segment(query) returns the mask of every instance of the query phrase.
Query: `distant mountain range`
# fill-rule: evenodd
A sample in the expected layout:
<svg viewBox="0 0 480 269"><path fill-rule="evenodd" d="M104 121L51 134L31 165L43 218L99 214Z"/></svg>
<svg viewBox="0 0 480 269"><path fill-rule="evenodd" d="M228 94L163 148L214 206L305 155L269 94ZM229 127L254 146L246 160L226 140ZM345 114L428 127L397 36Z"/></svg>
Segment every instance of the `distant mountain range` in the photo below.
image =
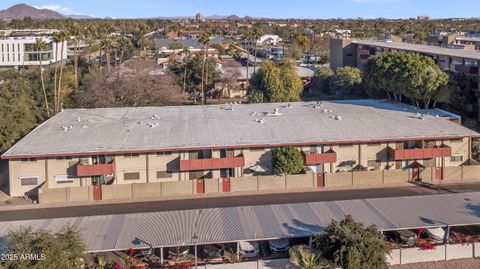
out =
<svg viewBox="0 0 480 269"><path fill-rule="evenodd" d="M26 17L30 17L37 20L48 19L59 19L66 18L61 14L52 10L44 9L38 9L28 5L24 4L18 4L4 10L0 10L0 19L6 20L21 19Z"/></svg>
<svg viewBox="0 0 480 269"><path fill-rule="evenodd" d="M35 20L54 19L62 19L66 18L79 19L95 19L95 17L84 15L66 15L52 10L46 9L38 9L34 7L30 6L26 4L18 4L4 10L0 10L0 20L6 20L8 21L16 19L17 20L21 20L26 17L30 17ZM234 20L239 20L243 18L236 15L225 16L221 15L213 15L209 16L206 16L205 19L210 20L219 20L223 19ZM154 19L195 19L195 16L173 16L171 17L157 17ZM247 16L242 19L251 19L253 18ZM113 19L113 17L107 17L104 19Z"/></svg>
<svg viewBox="0 0 480 269"><path fill-rule="evenodd" d="M94 18L89 16L83 15L65 15L55 11L47 9L38 9L34 7L30 6L26 4L18 4L4 10L0 10L0 20L6 20L8 21L16 19L17 20L21 20L26 17L30 17L35 20L54 19L62 19L66 18L79 19L90 19Z"/></svg>

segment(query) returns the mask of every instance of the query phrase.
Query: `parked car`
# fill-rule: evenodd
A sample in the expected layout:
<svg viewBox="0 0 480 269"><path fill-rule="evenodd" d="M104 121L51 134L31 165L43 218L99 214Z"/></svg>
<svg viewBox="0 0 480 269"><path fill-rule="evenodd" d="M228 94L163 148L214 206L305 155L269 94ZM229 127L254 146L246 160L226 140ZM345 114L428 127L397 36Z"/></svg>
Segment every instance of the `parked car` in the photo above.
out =
<svg viewBox="0 0 480 269"><path fill-rule="evenodd" d="M438 227L440 228L430 228L424 229L424 234L433 240L437 243L443 243L446 238L446 231L442 228Z"/></svg>
<svg viewBox="0 0 480 269"><path fill-rule="evenodd" d="M287 252L290 248L290 243L288 239L284 238L283 239L269 240L268 242L270 249L271 252L274 253L282 253Z"/></svg>
<svg viewBox="0 0 480 269"><path fill-rule="evenodd" d="M257 257L259 254L259 243L256 241L240 241L239 246L239 252L243 257L250 258Z"/></svg>
<svg viewBox="0 0 480 269"><path fill-rule="evenodd" d="M211 245L205 245L203 248L203 258L206 259L210 260L223 259L225 249L223 245L213 244Z"/></svg>
<svg viewBox="0 0 480 269"><path fill-rule="evenodd" d="M181 259L188 258L188 257L190 253L190 247L186 246L182 246L178 247L175 247L169 248L168 252L169 258L177 259Z"/></svg>
<svg viewBox="0 0 480 269"><path fill-rule="evenodd" d="M400 230L396 231L389 231L385 232L386 239L390 239L395 242L403 245L414 246L417 238L417 236L413 231L409 230Z"/></svg>

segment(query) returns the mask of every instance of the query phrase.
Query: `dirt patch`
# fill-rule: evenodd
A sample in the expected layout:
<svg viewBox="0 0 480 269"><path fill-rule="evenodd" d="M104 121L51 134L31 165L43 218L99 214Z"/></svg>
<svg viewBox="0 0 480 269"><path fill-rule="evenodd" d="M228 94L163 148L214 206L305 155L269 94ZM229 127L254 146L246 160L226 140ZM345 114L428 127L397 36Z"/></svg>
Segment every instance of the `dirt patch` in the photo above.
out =
<svg viewBox="0 0 480 269"><path fill-rule="evenodd" d="M389 269L476 269L480 268L480 259L463 259L459 260L444 261L434 262L430 262L410 264L390 266Z"/></svg>

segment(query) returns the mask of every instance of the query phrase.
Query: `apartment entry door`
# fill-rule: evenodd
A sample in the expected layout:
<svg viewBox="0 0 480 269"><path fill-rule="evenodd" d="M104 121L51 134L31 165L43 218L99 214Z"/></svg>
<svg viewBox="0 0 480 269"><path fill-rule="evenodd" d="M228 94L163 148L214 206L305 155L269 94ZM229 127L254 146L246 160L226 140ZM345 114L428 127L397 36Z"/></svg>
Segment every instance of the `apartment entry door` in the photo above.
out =
<svg viewBox="0 0 480 269"><path fill-rule="evenodd" d="M93 196L93 200L97 201L98 200L102 200L102 189L101 185L107 184L106 183L104 177L105 176L93 176L92 178L92 182L93 190L92 188Z"/></svg>

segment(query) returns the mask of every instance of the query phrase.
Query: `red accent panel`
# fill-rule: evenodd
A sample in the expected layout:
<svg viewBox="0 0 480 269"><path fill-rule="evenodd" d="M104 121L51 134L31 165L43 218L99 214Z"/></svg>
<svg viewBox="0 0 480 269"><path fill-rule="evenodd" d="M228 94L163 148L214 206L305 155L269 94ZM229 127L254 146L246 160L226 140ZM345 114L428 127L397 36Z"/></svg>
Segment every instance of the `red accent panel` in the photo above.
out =
<svg viewBox="0 0 480 269"><path fill-rule="evenodd" d="M440 147L438 148L416 149L409 149L397 150L389 149L389 155L395 160L399 160L420 159L425 159L437 157L450 157L452 154L452 149L449 147Z"/></svg>
<svg viewBox="0 0 480 269"><path fill-rule="evenodd" d="M228 168L243 167L245 164L245 160L243 156L242 157L226 158L207 159L187 160L180 160L180 171L192 171L196 170L219 169Z"/></svg>
<svg viewBox="0 0 480 269"><path fill-rule="evenodd" d="M84 177L102 175L109 175L113 174L114 168L113 162L109 164L105 164L89 165L77 165L77 176L80 177Z"/></svg>
<svg viewBox="0 0 480 269"><path fill-rule="evenodd" d="M337 160L337 154L334 152L328 152L330 153L311 154L305 154L305 163L308 165L312 164L331 163L335 163Z"/></svg>
<svg viewBox="0 0 480 269"><path fill-rule="evenodd" d="M435 167L435 180L442 180L443 178L443 168L441 167Z"/></svg>

